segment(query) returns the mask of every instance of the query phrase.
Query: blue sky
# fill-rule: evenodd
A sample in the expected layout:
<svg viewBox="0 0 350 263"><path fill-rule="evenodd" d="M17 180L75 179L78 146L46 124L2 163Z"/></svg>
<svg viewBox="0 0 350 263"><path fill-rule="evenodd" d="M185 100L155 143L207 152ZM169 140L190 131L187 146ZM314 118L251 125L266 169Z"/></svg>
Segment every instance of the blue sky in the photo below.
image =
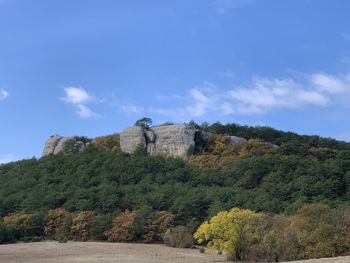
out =
<svg viewBox="0 0 350 263"><path fill-rule="evenodd" d="M0 162L40 156L46 138L53 134L98 136L118 132L141 117L150 116L155 123L170 121L182 123L192 119L198 122L209 121L233 122L251 125L266 125L305 134L315 134L350 141L350 1L341 0L99 0L0 0Z"/></svg>

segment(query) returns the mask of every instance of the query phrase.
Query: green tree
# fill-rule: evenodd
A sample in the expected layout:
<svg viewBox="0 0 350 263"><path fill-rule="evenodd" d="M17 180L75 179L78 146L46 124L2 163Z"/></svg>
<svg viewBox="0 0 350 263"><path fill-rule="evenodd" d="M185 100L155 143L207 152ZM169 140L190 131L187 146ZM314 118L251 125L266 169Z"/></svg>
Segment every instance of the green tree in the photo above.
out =
<svg viewBox="0 0 350 263"><path fill-rule="evenodd" d="M149 128L152 124L153 122L151 118L145 117L143 118L142 118L138 120L135 122L135 126L138 126L144 128Z"/></svg>

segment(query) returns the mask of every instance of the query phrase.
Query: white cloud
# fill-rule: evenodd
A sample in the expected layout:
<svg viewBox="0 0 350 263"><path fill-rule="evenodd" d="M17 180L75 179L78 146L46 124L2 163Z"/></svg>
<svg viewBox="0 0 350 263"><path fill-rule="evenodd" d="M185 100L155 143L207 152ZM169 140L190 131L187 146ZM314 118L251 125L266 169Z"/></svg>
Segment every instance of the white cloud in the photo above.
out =
<svg viewBox="0 0 350 263"><path fill-rule="evenodd" d="M85 119L93 117L95 117L98 115L91 110L91 109L84 105L80 104L77 105L77 110L76 112L80 117Z"/></svg>
<svg viewBox="0 0 350 263"><path fill-rule="evenodd" d="M233 100L233 104L237 105L236 112L239 113L259 113L276 108L295 108L307 104L319 106L323 106L327 105L328 101L327 97L317 91L305 89L302 85L297 83L293 80L289 79L260 79L258 78L253 81L251 88L240 88L229 91L229 94Z"/></svg>
<svg viewBox="0 0 350 263"><path fill-rule="evenodd" d="M121 105L120 108L123 112L129 115L136 115L140 114L145 110L142 107L130 104L126 104L128 105Z"/></svg>
<svg viewBox="0 0 350 263"><path fill-rule="evenodd" d="M220 89L212 83L206 82L202 85L189 89L186 96L172 96L174 107L167 107L151 109L152 112L164 115L175 116L179 119L184 120L189 120L193 118L203 117L211 114L216 116L238 114L259 114L274 110L283 109L297 109L308 106L321 107L325 107L339 103L343 99L350 95L350 75L332 75L324 73L307 74L303 79L299 80L292 78L253 78L248 85L242 86L236 86L228 90L224 90Z"/></svg>
<svg viewBox="0 0 350 263"><path fill-rule="evenodd" d="M0 155L0 164L3 164L11 162L16 160L14 155L12 154L6 154L4 155Z"/></svg>
<svg viewBox="0 0 350 263"><path fill-rule="evenodd" d="M252 0L215 0L213 2L215 6L217 11L219 14L223 14L227 12L228 10L233 9L240 8L250 4L254 1Z"/></svg>
<svg viewBox="0 0 350 263"><path fill-rule="evenodd" d="M68 103L73 104L76 108L76 112L79 117L86 119L98 116L98 115L89 108L86 104L92 101L94 98L93 96L89 95L87 91L80 87L65 87L64 89L65 93L65 97L61 98L64 101Z"/></svg>
<svg viewBox="0 0 350 263"><path fill-rule="evenodd" d="M318 73L316 74L312 74L310 78L311 79L311 83L318 87L321 91L326 92L332 94L337 94L345 92L346 90L350 90L350 75L346 76L335 76L324 73Z"/></svg>
<svg viewBox="0 0 350 263"><path fill-rule="evenodd" d="M10 96L9 92L5 91L7 90L1 89L0 90L0 100L3 100Z"/></svg>
<svg viewBox="0 0 350 263"><path fill-rule="evenodd" d="M61 98L67 102L75 104L80 104L88 102L93 98L82 88L80 86L79 88L75 87L66 87L64 89L66 96L63 98Z"/></svg>

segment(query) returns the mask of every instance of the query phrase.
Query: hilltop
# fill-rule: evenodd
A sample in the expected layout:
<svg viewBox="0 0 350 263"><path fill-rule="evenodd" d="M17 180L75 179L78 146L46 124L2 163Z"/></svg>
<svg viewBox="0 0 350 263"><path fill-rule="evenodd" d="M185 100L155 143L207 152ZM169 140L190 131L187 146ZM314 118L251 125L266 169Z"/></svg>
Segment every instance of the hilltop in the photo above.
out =
<svg viewBox="0 0 350 263"><path fill-rule="evenodd" d="M198 125L189 124L196 129L211 135L205 140L198 140L192 155L185 159L160 155L150 155L141 147L131 154L122 152L120 145L120 134L96 138L81 153L69 152L47 156L40 159L30 159L7 164L0 166L0 216L20 210L33 211L63 207L70 211L91 210L103 213L146 207L156 210L168 210L175 214L179 221L201 220L221 210L236 206L261 211L280 213L292 213L305 203L321 201L334 206L348 202L350 177L350 143L314 136L302 136L294 133L280 131L267 127L253 127L230 124L223 125L219 123ZM238 147L230 142L230 136L243 137L247 141Z"/></svg>
<svg viewBox="0 0 350 263"><path fill-rule="evenodd" d="M260 240L258 244L267 246L257 248L256 253L267 253L269 259L285 258L290 260L333 255L344 255L350 247L350 242L338 238L339 231L348 231L347 224L350 190L350 143L314 136L304 136L267 127L252 127L219 123L198 125L192 123L179 125L169 124L158 126L137 126L127 128L120 134L114 134L91 139L81 136L65 137L54 135L46 143L43 157L9 163L0 166L0 243L16 240L34 240L51 239L63 241L70 239L80 241L93 240L158 242L163 241L173 246L190 247L192 243L192 232L208 229L206 221L216 215L224 215L223 211L246 214L266 218L267 226L272 226L270 234L285 245L274 252L273 244ZM310 243L283 243L284 235L303 234L305 226L308 230L306 237L311 237ZM316 231L332 231L334 244L310 234ZM314 214L322 214L318 219L323 221L313 226ZM256 258L263 259L265 254L256 254ZM311 222L304 226L297 222ZM292 249L287 253L283 252L287 248ZM339 247L340 242L346 244Z"/></svg>

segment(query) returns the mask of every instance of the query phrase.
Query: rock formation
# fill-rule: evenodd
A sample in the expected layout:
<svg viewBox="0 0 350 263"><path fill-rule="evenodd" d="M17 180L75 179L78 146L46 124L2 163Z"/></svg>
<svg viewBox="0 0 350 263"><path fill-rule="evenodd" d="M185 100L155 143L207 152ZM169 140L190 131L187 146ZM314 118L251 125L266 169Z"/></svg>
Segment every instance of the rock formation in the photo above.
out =
<svg viewBox="0 0 350 263"><path fill-rule="evenodd" d="M141 145L145 148L147 147L146 143L145 132L143 128L138 126L133 126L135 127L130 127L123 130L123 131L120 135L120 146L122 151L127 153L131 153L135 151L137 147Z"/></svg>
<svg viewBox="0 0 350 263"><path fill-rule="evenodd" d="M237 147L240 147L244 146L247 142L248 141L244 138L235 136L229 136L228 144L229 142L229 144Z"/></svg>
<svg viewBox="0 0 350 263"><path fill-rule="evenodd" d="M163 154L167 156L174 156L183 158L189 155L201 152L203 151L210 140L211 134L203 131L201 131L190 125L184 124L165 123L161 125L151 127L143 126L135 126L124 129L120 135L120 148L122 152L132 153L140 146L150 154ZM42 155L47 156L52 154L69 153L78 153L83 152L87 145L95 142L85 137L65 137L57 135L53 135L47 140ZM241 137L233 136L228 136L228 143L233 146L239 148L244 146L247 142L247 140Z"/></svg>
<svg viewBox="0 0 350 263"><path fill-rule="evenodd" d="M47 156L53 154L57 154L71 152L81 152L83 151L85 147L89 142L86 143L82 141L77 137L64 137L57 135L53 135L55 136L52 136L46 141L42 156Z"/></svg>
<svg viewBox="0 0 350 263"><path fill-rule="evenodd" d="M59 142L63 137L55 135L56 136L52 136L46 141L44 149L42 155L45 156L49 155L54 153L55 149L57 146Z"/></svg>
<svg viewBox="0 0 350 263"><path fill-rule="evenodd" d="M120 143L122 152L132 153L138 146L142 145L147 152L151 154L163 154L171 156L185 157L193 152L195 145L195 137L196 129L193 127L185 124L181 125L170 124L168 125L155 126L150 128L142 128L137 126L124 129L120 136Z"/></svg>

